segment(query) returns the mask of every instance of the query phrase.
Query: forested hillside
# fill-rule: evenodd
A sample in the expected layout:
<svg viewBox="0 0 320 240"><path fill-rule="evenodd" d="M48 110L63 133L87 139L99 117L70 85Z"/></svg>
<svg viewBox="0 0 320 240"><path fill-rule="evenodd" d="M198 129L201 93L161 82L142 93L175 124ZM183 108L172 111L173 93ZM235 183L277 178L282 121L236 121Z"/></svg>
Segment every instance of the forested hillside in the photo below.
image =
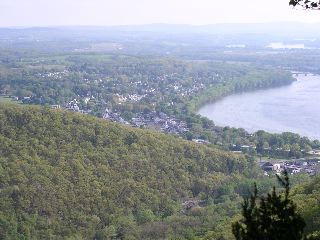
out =
<svg viewBox="0 0 320 240"><path fill-rule="evenodd" d="M303 216L307 224L306 230L311 233L313 232L317 232L318 236L320 236L320 207L319 203L320 199L320 176L316 176L311 182L299 186L299 187L295 188L295 191L293 195L293 198L298 205Z"/></svg>
<svg viewBox="0 0 320 240"><path fill-rule="evenodd" d="M161 43L154 39L141 42L144 37L126 42L110 42L74 40L56 42L48 39L43 42L13 37L8 40L0 40L0 108L0 239L232 239L231 223L240 217L242 197L248 196L255 181L262 195L267 193L276 182L274 177L261 176L262 172L255 162L257 158L304 158L308 151L320 149L320 142L291 133L273 134L262 131L250 134L243 129L218 126L208 119L196 114L198 107L233 93L288 85L294 81L292 74L284 69L318 72L317 59L319 51L283 51L260 48L230 49L222 39L223 47L213 48L186 45L178 40L179 44ZM313 183L297 189L294 197L306 219L308 233L319 228L317 180ZM295 185L310 181L310 176L301 174L291 177ZM172 134L166 135L138 128L148 128ZM222 150L241 151L248 155L236 155ZM96 115L110 120L99 119L87 115ZM199 145L181 138L209 145ZM71 113L66 110L80 112L84 114ZM21 106L8 102L23 103ZM36 104L43 107L26 106ZM55 108L65 110L49 110Z"/></svg>
<svg viewBox="0 0 320 240"><path fill-rule="evenodd" d="M0 239L144 239L158 239L177 236L181 239L205 235L207 231L221 228L221 224L228 226L230 218L238 212L238 205L252 183L246 176L253 174L255 165L240 155L236 155L182 140L175 137L144 130L129 128L94 117L37 107L22 107L12 104L0 104ZM189 208L182 204L189 200L196 205Z"/></svg>

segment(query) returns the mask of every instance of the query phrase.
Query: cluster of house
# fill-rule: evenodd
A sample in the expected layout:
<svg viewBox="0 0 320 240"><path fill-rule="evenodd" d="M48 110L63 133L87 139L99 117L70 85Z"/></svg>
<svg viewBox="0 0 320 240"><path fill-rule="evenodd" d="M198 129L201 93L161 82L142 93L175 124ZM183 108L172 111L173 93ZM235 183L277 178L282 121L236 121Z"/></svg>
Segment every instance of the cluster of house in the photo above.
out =
<svg viewBox="0 0 320 240"><path fill-rule="evenodd" d="M193 142L200 144L210 144L212 143L206 140L200 139L192 139L192 143Z"/></svg>
<svg viewBox="0 0 320 240"><path fill-rule="evenodd" d="M194 85L189 88L183 89L181 89L183 90L179 92L182 97L190 96L195 93L200 91L201 90L205 88L205 85L202 83L197 84L195 83Z"/></svg>
<svg viewBox="0 0 320 240"><path fill-rule="evenodd" d="M161 82L167 82L167 87L165 90L169 91L173 90L179 95L183 97L186 97L191 95L205 88L207 86L203 83L203 79L200 78L202 77L194 77L193 80L193 84L190 86L184 86L180 83L176 83L175 79L179 78L179 74L177 73L173 73L169 74L164 74L157 76L152 76L150 80L152 82L158 83ZM138 86L141 91L145 93L145 95L141 95L133 96L136 94L132 94L131 97L137 97L141 96L146 97L151 94L152 94L158 90L159 86L155 85L156 84L151 85L147 82L137 81L131 81L130 84L136 86ZM127 96L123 97L128 99L120 99L120 101L122 100L126 101L130 101L129 96ZM131 101L135 101L133 98Z"/></svg>
<svg viewBox="0 0 320 240"><path fill-rule="evenodd" d="M65 106L61 107L61 105L50 105L51 109L63 109L69 111L84 113L84 111L80 109L79 104L79 102L75 99L71 101L66 104Z"/></svg>
<svg viewBox="0 0 320 240"><path fill-rule="evenodd" d="M88 96L83 99L83 100L85 104L89 104L87 103L91 102L95 103L96 102L96 98L93 96Z"/></svg>
<svg viewBox="0 0 320 240"><path fill-rule="evenodd" d="M79 102L75 99L71 101L66 104L66 110L71 111L80 112Z"/></svg>
<svg viewBox="0 0 320 240"><path fill-rule="evenodd" d="M184 87L183 86L181 83L174 83L169 85L166 89L167 90L173 89L176 93L183 97L190 96L194 93L198 92L206 87L202 82L197 82L199 81L194 80L194 82L192 86Z"/></svg>
<svg viewBox="0 0 320 240"><path fill-rule="evenodd" d="M123 124L129 125L130 123L126 121L117 113L115 113L111 111L107 108L106 108L103 115L103 118L106 119L116 122Z"/></svg>
<svg viewBox="0 0 320 240"><path fill-rule="evenodd" d="M62 79L62 77L63 77L69 73L69 71L67 70L63 70L65 71L50 72L46 73L39 73L38 75L43 78L49 78L59 80L57 79Z"/></svg>
<svg viewBox="0 0 320 240"><path fill-rule="evenodd" d="M153 129L164 132L169 133L177 134L179 135L184 133L188 131L187 124L185 121L181 121L177 119L170 117L164 113L160 112L152 111L148 113L141 113L136 116L129 121L122 118L120 113L114 112L106 108L102 114L103 118L126 125L130 125L134 127L143 127ZM74 99L63 106L57 105L51 105L51 109L63 109L69 111L84 113L89 113L80 109L79 102L77 99ZM96 99L92 96L84 98L84 102L87 103Z"/></svg>
<svg viewBox="0 0 320 240"><path fill-rule="evenodd" d="M170 117L164 113L160 112L153 111L148 113L139 113L136 117L132 118L130 122L126 121L121 117L119 113L113 112L106 108L102 118L106 119L123 124L130 125L134 127L143 127L152 129L168 133L178 134L178 135L188 131L187 124L185 121L181 121Z"/></svg>
<svg viewBox="0 0 320 240"><path fill-rule="evenodd" d="M26 103L31 100L31 97L29 96L25 96L21 97L17 96L10 96L11 100L14 101L20 101L24 103Z"/></svg>
<svg viewBox="0 0 320 240"><path fill-rule="evenodd" d="M320 150L312 150L308 152L306 153L310 155L320 156Z"/></svg>
<svg viewBox="0 0 320 240"><path fill-rule="evenodd" d="M161 112L159 113L155 111L153 111L149 113L142 113L137 116L138 117L132 118L132 123L133 127L139 127L143 126L144 127L149 128L168 133L178 134L178 135L188 131L187 124L185 121L181 121L177 119L171 117Z"/></svg>
<svg viewBox="0 0 320 240"><path fill-rule="evenodd" d="M265 175L270 175L270 173L274 173L278 174L286 170L289 174L293 174L306 173L310 175L315 175L320 172L320 163L319 159L315 158L311 159L307 159L309 160L304 159L296 160L295 161L291 160L275 161L274 162L268 161L267 162L263 161L260 162L260 166L262 170L263 170Z"/></svg>
<svg viewBox="0 0 320 240"><path fill-rule="evenodd" d="M146 95L130 94L129 94L125 96L124 95L116 94L117 98L118 96L118 100L120 103L125 102L138 102L142 99L148 95L144 94Z"/></svg>

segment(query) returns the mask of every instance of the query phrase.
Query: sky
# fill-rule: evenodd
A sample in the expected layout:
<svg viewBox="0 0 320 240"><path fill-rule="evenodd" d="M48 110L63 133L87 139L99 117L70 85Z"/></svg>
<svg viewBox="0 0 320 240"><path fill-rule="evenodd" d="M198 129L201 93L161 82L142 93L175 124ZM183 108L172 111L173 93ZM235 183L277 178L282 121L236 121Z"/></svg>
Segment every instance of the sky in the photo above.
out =
<svg viewBox="0 0 320 240"><path fill-rule="evenodd" d="M203 25L221 23L249 23L272 22L320 22L320 11L309 11L292 9L288 4L289 0L195 0L0 0L0 27L29 26L65 26L86 25L103 26L126 25L135 25L159 23Z"/></svg>

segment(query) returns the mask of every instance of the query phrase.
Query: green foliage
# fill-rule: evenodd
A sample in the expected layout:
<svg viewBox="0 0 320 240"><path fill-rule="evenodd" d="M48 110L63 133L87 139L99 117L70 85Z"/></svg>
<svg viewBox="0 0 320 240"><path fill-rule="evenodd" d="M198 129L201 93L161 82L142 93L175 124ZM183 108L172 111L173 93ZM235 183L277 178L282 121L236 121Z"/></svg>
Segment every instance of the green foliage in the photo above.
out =
<svg viewBox="0 0 320 240"><path fill-rule="evenodd" d="M296 205L293 202L289 197L289 181L288 174L286 171L283 178L277 176L281 185L285 190L284 196L277 193L274 186L272 193L267 195L267 197L261 197L259 205L257 207L257 188L255 185L254 192L250 198L245 200L242 206L242 210L243 220L240 221L233 224L233 233L237 240L273 240L298 239L296 240L304 239L303 231L306 225L302 217L297 211Z"/></svg>
<svg viewBox="0 0 320 240"><path fill-rule="evenodd" d="M35 107L23 107L11 104L0 104L0 239L42 239L46 238L61 239L109 239L113 238L128 239L140 239L145 235L153 239L178 236L182 239L204 235L208 229L215 229L219 223L228 222L226 216L232 216L237 213L240 196L231 192L244 177L237 175L250 173L249 163L244 157L184 141L177 138L144 130L128 128L93 117ZM206 206L183 213L182 203L186 200L201 198ZM216 191L224 184L232 185L228 191ZM217 198L217 205L209 205ZM213 218L221 220L216 223Z"/></svg>
<svg viewBox="0 0 320 240"><path fill-rule="evenodd" d="M257 180L259 192L265 194L276 181L271 178L260 178L258 168L252 158L248 159L213 148L188 143L174 137L124 127L90 117L51 111L45 108L23 108L10 105L0 105L0 239L186 239L232 239L231 222L237 220L240 209L241 197L248 197L251 184ZM101 116L101 110L105 108L118 112L127 121L139 113L147 114L154 110L166 113L175 118L186 121L190 130L183 137L190 140L197 138L207 140L226 150L239 150L241 145L257 146L257 150L251 150L247 153L285 157L300 157L302 149L309 150L320 146L319 141L311 141L292 133L272 134L261 131L251 136L242 129L216 127L211 121L194 113L198 107L209 101L213 101L232 93L289 84L294 80L288 72L279 70L279 66L300 71L319 72L319 53L315 51L295 51L277 52L276 58L265 49L265 36L263 36L263 49L258 50L269 54L252 54L257 48L225 54L225 48L200 48L201 37L196 40L197 47L188 44L169 47L156 41L135 36L129 42L127 34L117 39L126 39L119 56L118 45L111 43L93 43L91 39L54 41L48 36L45 30L40 42L19 39L2 42L2 50L0 54L0 94L31 98L23 103L48 105L53 104L63 105L74 98L78 98L80 108L95 116ZM318 190L311 186L299 187L294 197L307 223L306 232L316 234L315 230L320 229L319 221ZM148 95L139 101L119 104L117 94L125 96L129 94ZM202 203L190 209L184 209L183 203L189 200ZM38 30L29 29L23 35L33 36ZM11 98L0 98L1 103ZM78 54L75 49L86 50ZM306 179L299 176L298 183ZM92 97L89 102L83 101L88 97ZM169 51L172 57L164 56ZM111 51L100 51L108 47ZM111 37L107 31L106 40Z"/></svg>
<svg viewBox="0 0 320 240"><path fill-rule="evenodd" d="M320 235L316 232L320 229L320 208L319 204L320 194L320 179L318 175L309 182L301 184L293 189L292 197L297 204L299 212L301 213L305 220L307 225L306 228L306 232L309 234Z"/></svg>
<svg viewBox="0 0 320 240"><path fill-rule="evenodd" d="M55 239L111 239L115 238L128 239L173 239L218 238L231 239L230 222L236 220L240 210L241 198L248 196L250 187L254 181L259 181L259 191L264 194L269 191L269 186L276 184L273 178L258 178L255 163L250 159L205 146L200 146L174 137L143 130L130 128L92 117L78 114L50 110L46 108L20 106L12 104L0 104L0 239L41 239L49 237ZM311 213L317 206L317 201L310 197L310 212L303 204L304 216L309 214L307 229L311 233L311 229L317 229L317 222ZM183 202L192 200L202 203L190 209L184 209ZM314 194L309 186L304 194Z"/></svg>
<svg viewBox="0 0 320 240"><path fill-rule="evenodd" d="M242 129L216 127L212 121L195 114L199 107L211 101L215 101L225 96L233 93L280 86L289 84L294 80L291 73L281 69L267 66L270 63L258 65L254 64L224 63L213 61L206 61L186 60L180 57L151 56L107 54L99 53L85 54L65 53L60 55L50 54L45 58L38 52L35 57L29 53L18 52L25 57L17 56L9 51L0 55L0 61L4 62L0 67L0 94L18 96L24 103L45 105L54 104L64 105L74 99L78 100L80 109L94 116L102 117L106 107L111 111L119 113L122 118L129 122L140 115L145 115L152 111L164 112L172 118L187 122L188 131L179 135L187 139L203 139L221 147L226 150L239 151L242 145L258 146L257 150L252 149L246 153L253 155L257 154L287 158L292 157L298 158L304 155L295 144L299 145L300 149L308 149L318 147L312 141L293 136L294 142L282 135L264 133L252 137ZM280 150L288 143L290 152ZM139 97L140 100L130 100L129 96ZM124 102L119 101L119 96L125 98ZM310 58L304 57L303 61Z"/></svg>
<svg viewBox="0 0 320 240"><path fill-rule="evenodd" d="M263 89L273 87L285 85L290 83L294 80L289 72L286 72L282 70L266 69L252 69L242 74L234 75L230 80L222 82L209 88L207 88L200 94L194 97L191 102L188 103L189 109L192 111L194 111L206 103L215 101L221 98L234 93L253 90L259 89Z"/></svg>

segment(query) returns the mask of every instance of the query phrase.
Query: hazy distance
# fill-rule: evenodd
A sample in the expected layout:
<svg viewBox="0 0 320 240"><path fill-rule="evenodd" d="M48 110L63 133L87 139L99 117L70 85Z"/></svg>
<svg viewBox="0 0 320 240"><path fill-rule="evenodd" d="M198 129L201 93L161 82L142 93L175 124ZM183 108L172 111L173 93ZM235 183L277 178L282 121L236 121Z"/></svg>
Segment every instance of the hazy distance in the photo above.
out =
<svg viewBox="0 0 320 240"><path fill-rule="evenodd" d="M1 0L0 5L0 27L29 26L59 26L92 25L99 26L122 25L134 25L160 23L177 24L187 24L200 25L220 23L248 23L271 22L320 22L320 13L317 11L301 11L293 9L288 4L288 0L271 0L267 1L259 0L244 0L240 1L236 0L223 1L213 0L118 0L26 0Z"/></svg>

